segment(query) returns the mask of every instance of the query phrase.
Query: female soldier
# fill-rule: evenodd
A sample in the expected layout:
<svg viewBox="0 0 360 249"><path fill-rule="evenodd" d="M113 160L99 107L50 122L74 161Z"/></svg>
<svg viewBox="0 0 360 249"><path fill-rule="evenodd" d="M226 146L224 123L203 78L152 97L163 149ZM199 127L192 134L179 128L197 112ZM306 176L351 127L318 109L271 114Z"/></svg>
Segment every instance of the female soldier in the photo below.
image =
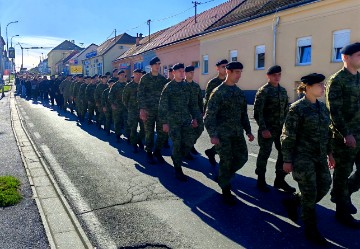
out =
<svg viewBox="0 0 360 249"><path fill-rule="evenodd" d="M324 94L324 82L325 76L321 74L313 73L300 78L302 82L298 89L306 92L306 96L292 104L284 124L281 137L282 149L284 159L283 170L288 173L293 172L293 177L298 183L301 194L302 219L305 226L305 235L307 239L318 244L324 245L328 243L318 230L316 220L315 205L328 193L331 183L331 177L329 169L335 166L330 145L330 120L328 111L324 103L316 100ZM327 163L327 156L330 161Z"/></svg>

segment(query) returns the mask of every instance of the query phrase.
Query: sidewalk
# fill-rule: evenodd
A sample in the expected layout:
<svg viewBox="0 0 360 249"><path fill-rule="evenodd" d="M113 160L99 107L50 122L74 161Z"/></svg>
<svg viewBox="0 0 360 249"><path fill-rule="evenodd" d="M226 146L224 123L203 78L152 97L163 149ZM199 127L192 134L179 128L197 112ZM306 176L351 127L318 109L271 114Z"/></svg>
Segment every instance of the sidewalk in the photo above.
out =
<svg viewBox="0 0 360 249"><path fill-rule="evenodd" d="M55 181L48 170L48 166L36 149L33 143L23 128L22 119L18 112L13 88L12 92L6 92L6 97L0 100L0 137L1 145L6 148L0 157L0 175L12 175L19 178L22 183L21 189L24 199L17 205L5 208L0 211L9 215L0 215L0 222L3 220L2 224L7 224L0 233L0 240L1 248L61 248L65 249L70 248L93 248L90 242L83 231L75 215L66 201Z"/></svg>

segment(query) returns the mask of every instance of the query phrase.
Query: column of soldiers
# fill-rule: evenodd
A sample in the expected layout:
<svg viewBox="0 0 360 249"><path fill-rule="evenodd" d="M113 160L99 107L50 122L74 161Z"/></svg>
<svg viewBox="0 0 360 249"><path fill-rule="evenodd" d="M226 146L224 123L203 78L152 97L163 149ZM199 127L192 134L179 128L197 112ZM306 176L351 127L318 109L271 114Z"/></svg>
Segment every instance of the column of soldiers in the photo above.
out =
<svg viewBox="0 0 360 249"><path fill-rule="evenodd" d="M182 159L191 159L198 153L194 146L205 127L210 137L210 141L213 146L205 151L211 165L216 165L215 154L220 155L219 170L216 180L222 191L222 199L226 205L235 205L238 200L232 193L231 183L237 171L243 167L248 159L246 136L250 143L254 140L247 111L247 103L245 94L237 85L241 77L244 66L239 62L220 61L215 65L219 74L206 85L204 104L199 85L193 81L195 67L179 63L174 65L171 73L172 77L166 78L159 73L161 61L156 57L150 60L150 72L146 73L139 69L134 70L131 82L127 83L125 71L114 70L111 78L109 73L103 76L88 77L76 76L72 80L68 77L57 87L56 80L48 85L55 85L54 99L58 95L63 96L64 103L59 105L65 109L76 110L80 122L84 122L86 109L88 113L88 123L92 124L93 112L96 111L96 123L109 134L113 122L115 134L118 142L121 135L125 135L132 146L134 154L145 148L148 164L165 163L161 151L169 135L173 144L171 158L173 163L175 176L180 181L187 181L187 177L182 170ZM302 77L299 90L304 96L289 106L287 91L280 85L282 69L277 65L270 67L266 72L267 81L256 93L254 105L254 117L258 125L257 138L260 149L256 164L257 184L258 191L269 192L270 189L266 181L266 172L267 162L274 143L278 155L275 168L276 177L273 186L293 195L297 190L284 180L290 172L298 184L300 192L293 201L284 203L291 213L296 213L300 205L305 235L308 240L324 246L327 242L317 228L315 206L329 191L331 184L330 169L334 169L331 201L336 203L336 220L349 227L359 229L360 222L351 215L358 211L351 201L351 195L360 189L360 73L360 42L346 46L341 50L344 67L329 78L325 87L325 75L314 73ZM325 93L326 105L318 100ZM357 169L353 173L354 163Z"/></svg>

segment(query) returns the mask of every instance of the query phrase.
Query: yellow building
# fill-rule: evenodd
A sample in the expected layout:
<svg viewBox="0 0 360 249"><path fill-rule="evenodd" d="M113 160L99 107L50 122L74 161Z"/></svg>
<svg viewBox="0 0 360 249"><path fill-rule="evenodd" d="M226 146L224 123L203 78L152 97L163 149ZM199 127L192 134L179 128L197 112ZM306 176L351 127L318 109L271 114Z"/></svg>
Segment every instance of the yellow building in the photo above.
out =
<svg viewBox="0 0 360 249"><path fill-rule="evenodd" d="M207 82L216 75L215 64L219 59L238 60L244 64L243 74L238 86L247 92L249 104L253 101L256 90L266 82L266 69L275 64L281 65L283 71L282 84L287 90L291 101L296 100L297 96L295 89L301 76L315 72L329 76L342 67L341 56L339 52L342 47L353 42L360 41L360 0L332 0L314 1L298 0L287 1L281 0L277 1L263 0L255 1L247 0L241 4L222 19L211 27L199 37L200 43L200 64L201 70L200 79L201 89L205 88Z"/></svg>

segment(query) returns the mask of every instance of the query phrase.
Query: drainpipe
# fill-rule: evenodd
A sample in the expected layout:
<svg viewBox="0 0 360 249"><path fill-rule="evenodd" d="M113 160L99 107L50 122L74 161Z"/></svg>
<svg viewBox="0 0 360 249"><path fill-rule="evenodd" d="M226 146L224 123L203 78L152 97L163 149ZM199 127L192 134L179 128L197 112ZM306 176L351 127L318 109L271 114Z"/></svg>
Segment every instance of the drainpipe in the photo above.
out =
<svg viewBox="0 0 360 249"><path fill-rule="evenodd" d="M276 65L276 51L277 35L277 29L279 25L280 19L280 18L278 15L275 20L275 23L273 25L273 65Z"/></svg>

